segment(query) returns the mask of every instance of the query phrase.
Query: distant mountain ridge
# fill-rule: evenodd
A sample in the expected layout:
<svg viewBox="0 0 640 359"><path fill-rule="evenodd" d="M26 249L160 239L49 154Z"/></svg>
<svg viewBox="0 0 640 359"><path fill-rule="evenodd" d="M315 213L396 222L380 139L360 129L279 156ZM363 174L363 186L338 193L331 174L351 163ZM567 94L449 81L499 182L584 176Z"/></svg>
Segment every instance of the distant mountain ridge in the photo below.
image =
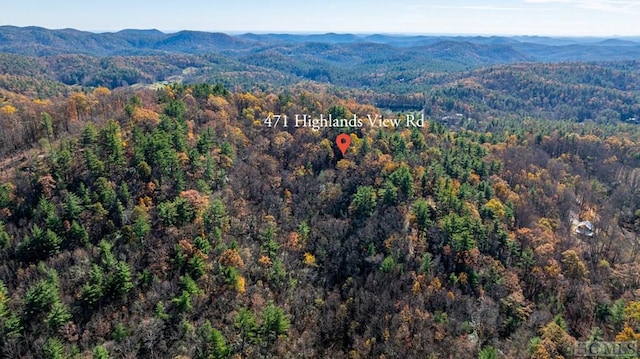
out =
<svg viewBox="0 0 640 359"><path fill-rule="evenodd" d="M503 116L509 114L533 115L549 119L608 120L636 121L640 113L640 38L568 38L476 36L420 36L335 34L248 34L235 35L187 30L171 33L154 30L129 29L111 33L93 33L71 29L51 30L35 27L0 26L0 90L45 97L77 86L114 88L134 85L154 88L169 83L219 83L231 89L280 88L313 83L349 91L362 102L394 110L419 110L427 107L433 117L459 113L475 117Z"/></svg>
<svg viewBox="0 0 640 359"><path fill-rule="evenodd" d="M328 33L324 34L261 34L249 33L238 35L231 35L223 33L184 30L174 33L165 33L155 29L147 30L128 29L115 32L96 33L71 29L52 30L39 27L0 26L0 52L9 53L25 56L48 56L70 54L81 54L101 57L110 56L222 53L234 57L244 54L276 49L288 50L298 48L300 44L315 43L326 44L349 57L360 55L362 44L382 44L388 47L379 47L376 51L407 55L413 52L434 49L442 50L433 52L434 58L464 62L469 59L472 64L488 64L509 63L525 61L538 62L577 61L615 61L640 59L640 38L559 38L532 36L457 36L393 35L378 34L364 35ZM314 54L303 51L300 56ZM444 51L447 46L450 51Z"/></svg>

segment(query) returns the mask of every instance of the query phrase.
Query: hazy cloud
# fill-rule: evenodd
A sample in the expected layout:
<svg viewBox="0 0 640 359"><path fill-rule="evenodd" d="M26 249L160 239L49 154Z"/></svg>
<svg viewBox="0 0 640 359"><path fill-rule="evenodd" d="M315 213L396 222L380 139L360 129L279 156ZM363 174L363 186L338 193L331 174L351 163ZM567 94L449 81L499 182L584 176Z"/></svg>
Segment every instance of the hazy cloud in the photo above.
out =
<svg viewBox="0 0 640 359"><path fill-rule="evenodd" d="M527 3L543 3L547 4L552 3L559 3L573 5L580 8L586 9L615 12L628 12L640 8L640 2L636 0L523 0Z"/></svg>
<svg viewBox="0 0 640 359"><path fill-rule="evenodd" d="M463 10L469 10L492 11L510 11L531 10L526 7L512 7L504 6L482 5L413 5L409 7L414 10L421 9L440 9Z"/></svg>

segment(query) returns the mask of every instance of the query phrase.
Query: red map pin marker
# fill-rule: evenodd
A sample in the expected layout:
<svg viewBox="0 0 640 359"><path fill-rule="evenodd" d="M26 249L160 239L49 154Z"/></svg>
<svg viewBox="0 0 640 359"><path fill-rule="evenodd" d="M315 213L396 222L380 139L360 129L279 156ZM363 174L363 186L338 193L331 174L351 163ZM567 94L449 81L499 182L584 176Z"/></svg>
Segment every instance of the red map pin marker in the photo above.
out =
<svg viewBox="0 0 640 359"><path fill-rule="evenodd" d="M344 134L339 134L336 139L336 143L342 154L344 156L350 144L351 140L350 136L347 134L342 133Z"/></svg>

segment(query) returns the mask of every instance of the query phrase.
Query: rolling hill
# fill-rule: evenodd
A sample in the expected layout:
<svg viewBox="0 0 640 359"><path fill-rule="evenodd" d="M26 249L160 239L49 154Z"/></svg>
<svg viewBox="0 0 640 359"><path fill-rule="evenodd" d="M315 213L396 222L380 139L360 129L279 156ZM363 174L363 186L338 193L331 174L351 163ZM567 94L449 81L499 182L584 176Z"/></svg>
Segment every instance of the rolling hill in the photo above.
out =
<svg viewBox="0 0 640 359"><path fill-rule="evenodd" d="M99 34L66 29L0 27L0 357L15 358L467 358L569 358L578 344L594 340L629 341L640 338L640 126L640 68L638 39L582 39L527 37L448 37L334 34L228 34L186 31L166 34L156 30L130 30ZM295 116L387 119L343 127L298 125ZM350 145L346 152L336 149L338 134L348 134ZM423 111L427 121L408 126L414 111ZM576 224L588 221L594 230L588 236L576 230Z"/></svg>
<svg viewBox="0 0 640 359"><path fill-rule="evenodd" d="M427 46L452 47L454 42L469 51L456 51L443 55L448 59L456 58L464 63L466 53L476 57L476 52L500 62L528 61L586 61L631 60L640 57L640 41L635 38L598 39L586 38L561 39L538 37L420 36L336 34L332 33L300 35L292 34L251 34L233 35L195 31L182 31L174 33L164 33L157 30L124 30L113 33L96 33L69 29L53 30L37 27L0 26L0 52L11 53L28 56L38 56L68 54L84 54L96 56L139 55L156 55L166 53L184 53L189 54L245 52L255 50L264 50L275 47L292 48L300 44L311 43L322 43L331 46L340 46L354 52L359 50L358 44L373 43L390 45L386 48L378 48L383 52L391 51L406 55ZM509 52L520 55L502 57Z"/></svg>

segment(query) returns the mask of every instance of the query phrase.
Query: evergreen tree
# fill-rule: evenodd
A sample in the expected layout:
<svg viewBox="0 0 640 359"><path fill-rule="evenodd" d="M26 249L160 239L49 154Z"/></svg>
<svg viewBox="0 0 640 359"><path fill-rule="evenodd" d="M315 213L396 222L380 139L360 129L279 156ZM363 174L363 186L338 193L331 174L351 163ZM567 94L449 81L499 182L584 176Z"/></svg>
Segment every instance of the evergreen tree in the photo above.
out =
<svg viewBox="0 0 640 359"><path fill-rule="evenodd" d="M206 347L205 352L205 357L208 359L224 359L230 357L231 351L227 344L225 339L221 332L217 329L212 327L211 323L208 320L202 328L203 335L205 338Z"/></svg>
<svg viewBox="0 0 640 359"><path fill-rule="evenodd" d="M66 197L63 205L65 213L65 218L71 220L79 219L78 218L80 214L83 210L82 201L75 193L69 192Z"/></svg>
<svg viewBox="0 0 640 359"><path fill-rule="evenodd" d="M65 352L65 348L63 343L60 339L56 337L51 337L53 338L49 338L43 348L44 358L49 359L63 359L67 358Z"/></svg>
<svg viewBox="0 0 640 359"><path fill-rule="evenodd" d="M268 304L264 309L262 316L262 323L260 327L260 332L263 339L267 344L269 346L275 344L278 337L287 335L290 325L289 320L285 314L284 310L272 304Z"/></svg>
<svg viewBox="0 0 640 359"><path fill-rule="evenodd" d="M112 278L110 284L110 286L115 294L119 296L122 296L132 290L134 286L130 267L126 262L122 261L118 261L113 270Z"/></svg>
<svg viewBox="0 0 640 359"><path fill-rule="evenodd" d="M240 344L240 353L243 353L247 343L252 343L256 338L258 331L258 327L255 316L251 311L246 308L240 308L238 312L234 318L234 324L237 329L240 330L241 343Z"/></svg>
<svg viewBox="0 0 640 359"><path fill-rule="evenodd" d="M33 317L43 314L49 313L56 304L60 302L58 282L56 271L51 271L48 279L41 280L30 287L29 288L24 298L25 307L24 309L25 321L29 321L33 319Z"/></svg>
<svg viewBox="0 0 640 359"><path fill-rule="evenodd" d="M415 215L416 223L419 231L424 235L427 231L432 225L430 209L430 206L428 202L422 199L420 199L414 202L413 209L413 214Z"/></svg>
<svg viewBox="0 0 640 359"><path fill-rule="evenodd" d="M111 171L111 173L118 173L123 169L126 163L124 152L121 130L119 124L113 120L109 120L105 126L100 131L99 137L103 153L102 157L105 163L107 170Z"/></svg>
<svg viewBox="0 0 640 359"><path fill-rule="evenodd" d="M373 214L375 210L376 204L376 194L374 189L370 186L359 186L356 192L353 197L353 199L349 208L350 211L357 216L367 217Z"/></svg>

